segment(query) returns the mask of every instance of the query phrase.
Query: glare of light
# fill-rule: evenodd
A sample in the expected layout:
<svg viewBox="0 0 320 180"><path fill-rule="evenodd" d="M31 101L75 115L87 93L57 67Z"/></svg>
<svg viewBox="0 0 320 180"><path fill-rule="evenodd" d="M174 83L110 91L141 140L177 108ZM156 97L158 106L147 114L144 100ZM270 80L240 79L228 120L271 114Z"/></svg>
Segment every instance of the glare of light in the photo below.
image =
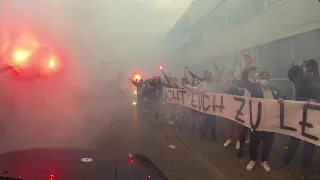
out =
<svg viewBox="0 0 320 180"><path fill-rule="evenodd" d="M141 77L141 75L139 74L135 74L134 76L134 80L136 80L140 81Z"/></svg>
<svg viewBox="0 0 320 180"><path fill-rule="evenodd" d="M131 160L130 158L129 163L133 165L134 164L134 160L132 158Z"/></svg>
<svg viewBox="0 0 320 180"><path fill-rule="evenodd" d="M31 57L30 56L30 53L29 52L22 49L17 49L19 50L14 51L13 55L14 61L15 63L19 63L20 64L25 62L27 58Z"/></svg>
<svg viewBox="0 0 320 180"><path fill-rule="evenodd" d="M54 176L55 175L51 174L49 180L54 180Z"/></svg>
<svg viewBox="0 0 320 180"><path fill-rule="evenodd" d="M122 92L120 95L123 96Z"/></svg>
<svg viewBox="0 0 320 180"><path fill-rule="evenodd" d="M133 165L134 163L134 159L132 154L130 153L129 152L128 160L129 164Z"/></svg>
<svg viewBox="0 0 320 180"><path fill-rule="evenodd" d="M148 179L151 179L151 177L152 176L148 175Z"/></svg>
<svg viewBox="0 0 320 180"><path fill-rule="evenodd" d="M136 102L134 102L131 104L136 105Z"/></svg>
<svg viewBox="0 0 320 180"><path fill-rule="evenodd" d="M54 57L53 59L52 57L49 62L49 68L54 68L56 64L55 61Z"/></svg>
<svg viewBox="0 0 320 180"><path fill-rule="evenodd" d="M164 69L162 68L164 67L160 66L160 70Z"/></svg>
<svg viewBox="0 0 320 180"><path fill-rule="evenodd" d="M137 90L136 91L135 89L134 94L137 94Z"/></svg>

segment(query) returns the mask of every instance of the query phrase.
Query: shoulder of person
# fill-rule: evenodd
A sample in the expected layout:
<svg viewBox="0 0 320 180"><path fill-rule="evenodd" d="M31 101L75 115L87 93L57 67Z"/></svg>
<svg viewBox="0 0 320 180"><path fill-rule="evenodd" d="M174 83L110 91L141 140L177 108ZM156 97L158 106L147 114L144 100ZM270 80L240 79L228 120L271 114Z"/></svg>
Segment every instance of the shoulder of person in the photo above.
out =
<svg viewBox="0 0 320 180"><path fill-rule="evenodd" d="M273 85L269 85L269 89L274 92L276 92L274 91L280 92L280 91L277 87Z"/></svg>

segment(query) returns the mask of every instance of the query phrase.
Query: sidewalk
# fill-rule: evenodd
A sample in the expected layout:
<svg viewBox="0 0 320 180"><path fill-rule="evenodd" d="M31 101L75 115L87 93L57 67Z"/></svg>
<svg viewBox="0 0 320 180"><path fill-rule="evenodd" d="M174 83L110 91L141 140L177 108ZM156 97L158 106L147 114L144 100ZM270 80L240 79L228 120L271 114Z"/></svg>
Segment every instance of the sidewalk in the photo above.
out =
<svg viewBox="0 0 320 180"><path fill-rule="evenodd" d="M204 158L210 162L222 176L221 179L240 180L295 180L301 179L301 172L300 167L303 149L303 143L302 141L293 161L292 168L284 171L279 171L277 168L282 165L282 159L286 151L285 148L288 143L288 137L286 136L277 134L270 158L269 163L272 169L270 173L266 173L260 165L260 161L258 160L255 167L251 172L247 172L245 168L249 161L248 145L245 146L245 155L240 159L236 157L237 150L235 148L236 140L234 139L232 144L228 148L223 147L227 136L227 120L217 118L217 125L216 133L218 141L214 142L209 138L202 140L200 140L197 132L191 132L189 123L184 123L180 126L167 124L168 120L164 119L160 120L165 128L169 128L172 133L175 134L191 153L197 156ZM320 180L320 148L317 146L313 158L312 170L317 173L313 179Z"/></svg>

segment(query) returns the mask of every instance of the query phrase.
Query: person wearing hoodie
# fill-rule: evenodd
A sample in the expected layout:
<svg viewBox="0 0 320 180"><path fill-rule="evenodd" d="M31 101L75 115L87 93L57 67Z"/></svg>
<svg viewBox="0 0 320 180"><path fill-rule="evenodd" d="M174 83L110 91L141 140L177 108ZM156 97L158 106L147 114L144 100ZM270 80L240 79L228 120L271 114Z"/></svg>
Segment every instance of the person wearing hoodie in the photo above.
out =
<svg viewBox="0 0 320 180"><path fill-rule="evenodd" d="M204 70L203 74L204 76L204 81L203 81L197 86L192 87L188 86L185 86L186 89L192 91L192 92L205 93L219 93L220 91L220 83L221 79L222 71L217 72L217 77L213 77L211 72L208 70ZM214 115L205 114L201 114L199 121L200 123L199 132L200 130L200 139L204 139L208 130L208 127L210 127L211 138L214 142L215 141L217 140L215 132L216 126L216 116Z"/></svg>
<svg viewBox="0 0 320 180"><path fill-rule="evenodd" d="M247 61L245 68L242 74L242 79L244 83L245 88L249 91L252 97L256 98L273 99L278 100L279 104L283 102L285 98L279 90L275 87L269 84L270 77L268 71L260 71L259 82L253 82L249 81L249 70L252 66L252 62ZM249 150L250 154L250 161L245 169L250 172L254 167L256 161L258 157L258 151L261 139L263 142L261 157L261 165L266 172L270 172L271 169L268 163L268 159L271 151L275 136L275 133L271 132L263 131L258 131L252 130L250 140Z"/></svg>
<svg viewBox="0 0 320 180"><path fill-rule="evenodd" d="M294 84L296 88L296 97L295 95L297 101L319 102L319 87L317 87L320 82L319 74L318 69L318 64L316 60L312 59L305 61L307 60L302 61L300 65L294 65L288 72L288 77ZM302 163L301 167L304 175L302 176L306 176L310 175L310 168L314 151L315 145L308 142L304 142L304 149ZM286 153L283 159L284 164L278 169L283 170L290 168L291 163L300 142L300 139L294 137L290 137L288 148Z"/></svg>

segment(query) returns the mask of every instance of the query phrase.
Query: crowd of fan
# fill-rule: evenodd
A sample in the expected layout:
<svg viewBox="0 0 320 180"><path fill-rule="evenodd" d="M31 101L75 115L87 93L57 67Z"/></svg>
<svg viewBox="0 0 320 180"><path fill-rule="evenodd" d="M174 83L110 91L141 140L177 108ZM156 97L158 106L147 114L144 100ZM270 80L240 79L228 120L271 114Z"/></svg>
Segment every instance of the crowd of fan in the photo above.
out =
<svg viewBox="0 0 320 180"><path fill-rule="evenodd" d="M200 77L191 72L189 68L185 66L184 76L179 83L177 78L167 74L161 69L163 75L165 79L166 83L161 82L161 77L155 77L144 80L131 81L138 88L138 103L142 112L150 112L157 119L159 115L158 111L163 101L161 94L163 87L174 88L183 88L189 91L201 93L223 93L241 96L248 96L256 98L263 98L274 99L281 103L286 99L279 90L273 85L269 84L270 80L270 74L266 71L262 71L253 65L253 60L249 54L244 54L244 64L236 64L233 70L227 72L226 78L222 82L222 76L224 69L213 64L213 71L207 70L203 70L203 77ZM249 144L250 161L246 167L246 171L251 171L254 167L259 154L258 150L262 139L261 166L267 172L271 171L268 160L275 138L275 133L271 132L250 130L246 127L234 122L230 120L228 124L228 137L223 147L231 146L233 132L236 132L236 143L237 155L240 159L243 154L243 150L246 143ZM320 81L318 70L318 64L313 58L309 60L303 60L300 65L296 65L292 64L292 68L288 70L288 77L295 86L296 90L295 100L300 101L319 102L320 92L318 85ZM184 115L186 111L191 111L192 127L192 131L198 127L201 139L205 138L209 131L211 140L216 141L216 116L202 113L188 108L172 104L165 104L167 118L171 119L170 123L181 123L185 117ZM310 177L310 168L315 147L313 143L304 142L304 149L302 163L301 167L303 172L302 178L306 179ZM284 170L289 168L301 140L294 137L290 137L286 153L283 159L283 165L278 169ZM187 72L192 78L191 83L187 76ZM172 110L178 108L177 112Z"/></svg>

